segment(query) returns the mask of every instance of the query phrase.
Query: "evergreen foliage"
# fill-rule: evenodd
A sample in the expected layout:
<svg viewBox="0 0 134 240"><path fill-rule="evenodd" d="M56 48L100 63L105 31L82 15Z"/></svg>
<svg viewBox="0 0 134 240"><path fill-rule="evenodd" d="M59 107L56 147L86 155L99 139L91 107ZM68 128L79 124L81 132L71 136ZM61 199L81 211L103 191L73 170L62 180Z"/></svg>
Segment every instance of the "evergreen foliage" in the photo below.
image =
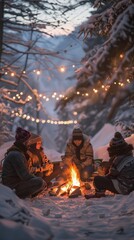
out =
<svg viewBox="0 0 134 240"><path fill-rule="evenodd" d="M132 0L117 0L105 1L97 0L91 2L95 8L95 11L93 11L91 16L80 28L80 35L82 35L87 46L84 59L82 59L83 66L77 70L76 74L78 80L76 86L66 93L66 100L60 101L57 105L57 109L64 109L67 104L72 109L72 103L74 108L78 113L78 120L82 127L88 134L93 136L107 121L113 124L117 121L127 122L129 119L129 126L134 120L134 110L132 102L133 102L134 84L134 29L134 5Z"/></svg>

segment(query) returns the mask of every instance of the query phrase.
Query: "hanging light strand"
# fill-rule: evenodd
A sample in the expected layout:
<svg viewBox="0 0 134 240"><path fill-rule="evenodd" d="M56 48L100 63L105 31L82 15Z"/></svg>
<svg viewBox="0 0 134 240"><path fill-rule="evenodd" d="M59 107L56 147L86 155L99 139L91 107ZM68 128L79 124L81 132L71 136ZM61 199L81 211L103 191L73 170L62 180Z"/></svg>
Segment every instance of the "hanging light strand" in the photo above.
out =
<svg viewBox="0 0 134 240"><path fill-rule="evenodd" d="M47 119L43 119L35 118L33 117L28 114L21 113L13 111L11 113L11 117L18 117L23 119L28 120L32 122L40 123L45 124L60 125L67 125L76 124L79 122L76 120L65 120L67 121L60 120L54 119L56 120L49 119L45 120Z"/></svg>

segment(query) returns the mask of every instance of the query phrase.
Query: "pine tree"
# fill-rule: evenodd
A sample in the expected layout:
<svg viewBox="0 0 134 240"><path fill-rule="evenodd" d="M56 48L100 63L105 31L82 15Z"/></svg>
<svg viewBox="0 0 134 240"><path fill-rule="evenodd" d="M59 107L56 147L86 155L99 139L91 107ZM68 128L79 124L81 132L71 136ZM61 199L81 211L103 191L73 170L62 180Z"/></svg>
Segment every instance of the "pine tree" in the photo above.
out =
<svg viewBox="0 0 134 240"><path fill-rule="evenodd" d="M130 102L130 98L133 98L134 87L134 83L133 79L134 75L134 48L133 44L134 40L134 6L133 1L129 0L113 1L104 1L98 0L92 2L95 9L88 21L83 24L80 29L80 33L86 41L86 44L90 44L91 38L96 40L99 36L102 40L98 45L95 44L92 49L88 49L83 60L82 59L83 66L76 72L78 81L76 85L69 94L66 94L67 100L58 102L57 109L73 102L75 110L78 99L81 103L78 108L78 111L83 113L84 118L79 119L80 124L87 130L87 132L93 134L98 131L100 127L102 127L104 123L109 122L113 123L118 119L123 121L129 117L132 123L134 119L134 108L131 107ZM118 114L125 106L130 112L120 118Z"/></svg>

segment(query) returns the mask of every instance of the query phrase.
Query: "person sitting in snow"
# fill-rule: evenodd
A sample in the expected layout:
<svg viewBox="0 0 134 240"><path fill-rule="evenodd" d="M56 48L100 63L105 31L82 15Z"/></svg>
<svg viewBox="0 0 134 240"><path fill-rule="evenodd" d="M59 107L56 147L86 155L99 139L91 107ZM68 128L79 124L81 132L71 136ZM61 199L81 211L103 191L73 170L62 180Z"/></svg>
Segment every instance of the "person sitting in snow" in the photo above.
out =
<svg viewBox="0 0 134 240"><path fill-rule="evenodd" d="M93 148L91 144L88 136L82 133L82 130L79 128L74 128L71 137L67 143L65 151L65 156L64 154L62 163L63 169L63 171L62 176L66 178L67 178L67 171L72 163L74 163L79 171L81 180L85 182L90 181L90 178L94 170L93 159Z"/></svg>
<svg viewBox="0 0 134 240"><path fill-rule="evenodd" d="M47 184L46 183L41 177L37 177L31 174L30 173L28 167L28 161L29 157L27 153L28 147L27 142L31 139L31 135L29 131L26 130L19 127L16 130L15 141L13 145L7 150L3 164L2 171L2 183L12 189L14 189L16 194L21 198L31 197L36 195L46 188ZM35 138L35 141L39 140Z"/></svg>
<svg viewBox="0 0 134 240"><path fill-rule="evenodd" d="M111 139L108 149L107 148L109 155L110 158L108 163L105 168L104 166L105 171L103 172L108 173L104 176L96 176L94 179L94 185L96 192L95 194L97 198L98 197L105 196L105 191L108 190L116 194L128 194L132 191L134 190L134 159L132 151L133 150L133 146L125 141L121 133L117 132L116 132L113 139ZM109 170L108 168L109 165Z"/></svg>
<svg viewBox="0 0 134 240"><path fill-rule="evenodd" d="M47 184L47 186L51 186L52 185L51 180L55 178L59 175L61 170L59 161L54 163L54 164L49 161L42 147L42 137L34 134L32 134L30 139L27 142L27 146L29 146L27 153L29 157L28 163L29 165L29 169L31 173L41 177L44 179Z"/></svg>

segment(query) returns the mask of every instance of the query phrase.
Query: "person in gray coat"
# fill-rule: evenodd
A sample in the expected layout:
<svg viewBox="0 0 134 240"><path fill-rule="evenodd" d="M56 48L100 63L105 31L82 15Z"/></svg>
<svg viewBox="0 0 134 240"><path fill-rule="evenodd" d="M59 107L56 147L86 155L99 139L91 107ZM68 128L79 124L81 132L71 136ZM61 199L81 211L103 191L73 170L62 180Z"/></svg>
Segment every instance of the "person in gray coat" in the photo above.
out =
<svg viewBox="0 0 134 240"><path fill-rule="evenodd" d="M28 147L27 145L28 141L31 137L31 136L30 132L26 130L19 127L18 127L16 131L15 140L14 144L7 150L3 164L2 171L2 183L10 188L15 190L16 195L21 198L32 197L36 195L46 188L46 184L44 180L40 177L37 177L31 174L30 173L28 169L28 161L29 157L27 153ZM38 141L38 137L34 140Z"/></svg>

